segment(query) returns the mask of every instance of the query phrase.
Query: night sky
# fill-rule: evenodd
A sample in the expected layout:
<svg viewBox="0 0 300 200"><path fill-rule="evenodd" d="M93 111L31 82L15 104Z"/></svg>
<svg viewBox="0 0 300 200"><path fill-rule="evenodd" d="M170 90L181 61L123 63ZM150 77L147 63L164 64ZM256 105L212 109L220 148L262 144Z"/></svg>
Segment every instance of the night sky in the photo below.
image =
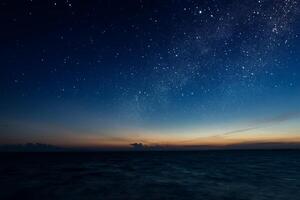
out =
<svg viewBox="0 0 300 200"><path fill-rule="evenodd" d="M192 1L167 0L163 1L129 0L116 1L28 0L1 0L0 5L0 59L0 144L36 142L67 146L94 146L101 147L128 146L135 141L148 145L220 145L245 142L291 142L300 141L300 2L296 0L272 0L230 1L222 0Z"/></svg>

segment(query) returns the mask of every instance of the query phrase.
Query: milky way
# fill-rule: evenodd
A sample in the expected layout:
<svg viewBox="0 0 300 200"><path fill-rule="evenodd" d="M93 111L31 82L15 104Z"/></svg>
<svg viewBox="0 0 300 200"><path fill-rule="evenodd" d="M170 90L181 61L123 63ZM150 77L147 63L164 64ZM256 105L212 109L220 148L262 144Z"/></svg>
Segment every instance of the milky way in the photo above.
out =
<svg viewBox="0 0 300 200"><path fill-rule="evenodd" d="M0 83L1 97L0 102L1 124L0 128L4 134L3 138L8 141L44 141L65 136L77 138L91 137L128 138L132 132L141 139L149 137L153 132L160 137L175 135L190 138L251 129L255 123L293 112L300 113L300 81L299 76L300 34L300 1L294 0L218 1L88 1L47 1L1 1L1 56ZM281 125L282 131L277 134L297 133L300 129L296 122L299 120L296 116L289 125Z"/></svg>

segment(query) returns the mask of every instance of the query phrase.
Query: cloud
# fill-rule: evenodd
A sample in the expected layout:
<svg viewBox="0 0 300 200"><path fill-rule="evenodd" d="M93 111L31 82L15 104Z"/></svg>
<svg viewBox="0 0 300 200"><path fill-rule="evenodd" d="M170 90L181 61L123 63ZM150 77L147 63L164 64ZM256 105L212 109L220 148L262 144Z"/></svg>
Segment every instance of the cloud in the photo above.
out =
<svg viewBox="0 0 300 200"><path fill-rule="evenodd" d="M239 129L231 131L224 133L220 134L223 135L229 135L239 133L245 132L257 129L261 128L259 127L251 127L249 128ZM218 136L220 136L219 134Z"/></svg>
<svg viewBox="0 0 300 200"><path fill-rule="evenodd" d="M279 123L290 120L300 117L300 111L292 111L294 112L289 112L278 115L273 117L256 122L257 125L241 129L234 130L217 135L215 136L222 136L235 134L245 132L262 128L266 127L268 125L272 124Z"/></svg>
<svg viewBox="0 0 300 200"><path fill-rule="evenodd" d="M134 149L138 150L146 148L146 146L144 144L140 143L133 143L129 145L133 146L131 147Z"/></svg>
<svg viewBox="0 0 300 200"><path fill-rule="evenodd" d="M264 120L261 121L261 124L278 123L293 119L300 117L300 111L294 111L292 112L284 113L280 115Z"/></svg>
<svg viewBox="0 0 300 200"><path fill-rule="evenodd" d="M131 143L133 144L129 144L131 145L133 150L139 151L140 150L144 150L142 151L147 150L147 151L149 150L154 151L168 149L166 146L158 145L146 145L142 143Z"/></svg>

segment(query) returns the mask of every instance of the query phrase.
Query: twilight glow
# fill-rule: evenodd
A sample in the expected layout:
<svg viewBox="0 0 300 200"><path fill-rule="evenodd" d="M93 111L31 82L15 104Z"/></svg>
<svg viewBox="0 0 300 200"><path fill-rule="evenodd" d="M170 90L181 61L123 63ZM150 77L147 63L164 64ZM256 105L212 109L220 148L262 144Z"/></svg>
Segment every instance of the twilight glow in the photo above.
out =
<svg viewBox="0 0 300 200"><path fill-rule="evenodd" d="M52 1L10 1L1 1L0 10L2 28L1 32L0 103L0 144L16 144L34 142L73 147L127 148L133 143L142 143L149 146L158 146L182 148L202 146L206 147L263 143L300 143L300 2L296 0L214 1Z"/></svg>

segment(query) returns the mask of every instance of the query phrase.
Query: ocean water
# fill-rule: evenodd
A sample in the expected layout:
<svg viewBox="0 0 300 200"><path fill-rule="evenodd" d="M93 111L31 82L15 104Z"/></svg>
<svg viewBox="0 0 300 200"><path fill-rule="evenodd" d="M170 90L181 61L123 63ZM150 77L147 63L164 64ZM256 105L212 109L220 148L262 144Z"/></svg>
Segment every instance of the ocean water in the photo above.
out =
<svg viewBox="0 0 300 200"><path fill-rule="evenodd" d="M187 152L107 152L93 153L89 152L77 153L0 153L0 199L83 199L146 199L173 199L232 200L300 200L300 151L293 150L278 151L209 151Z"/></svg>

